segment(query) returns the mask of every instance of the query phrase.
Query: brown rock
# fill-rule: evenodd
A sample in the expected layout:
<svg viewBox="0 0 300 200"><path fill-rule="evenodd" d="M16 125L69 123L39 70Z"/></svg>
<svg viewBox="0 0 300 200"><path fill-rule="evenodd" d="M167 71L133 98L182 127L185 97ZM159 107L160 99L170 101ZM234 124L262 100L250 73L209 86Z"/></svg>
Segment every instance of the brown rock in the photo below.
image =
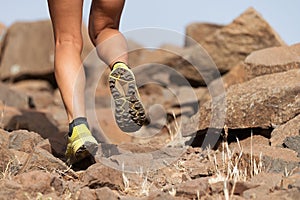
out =
<svg viewBox="0 0 300 200"><path fill-rule="evenodd" d="M95 194L96 192L97 199L102 200L116 200L120 199L119 195L114 191L110 189L107 187L103 187L101 188L95 189Z"/></svg>
<svg viewBox="0 0 300 200"><path fill-rule="evenodd" d="M29 132L25 130L16 130L18 131L13 131L13 132L9 134L9 138L10 142L9 144L9 148L24 152L31 153L36 145L44 140L43 139L39 134L38 134L34 132Z"/></svg>
<svg viewBox="0 0 300 200"><path fill-rule="evenodd" d="M283 177L282 181L281 186L283 189L298 188L299 190L300 186L300 174L298 173L293 174L288 176Z"/></svg>
<svg viewBox="0 0 300 200"><path fill-rule="evenodd" d="M198 194L201 196L206 195L204 194L208 193L208 178L199 178L197 179L191 180L181 184L176 187L176 196L185 197L187 197L191 199L196 199Z"/></svg>
<svg viewBox="0 0 300 200"><path fill-rule="evenodd" d="M53 104L53 90L51 86L47 81L41 80L26 80L15 83L11 87L12 89L19 92L24 94L30 97L30 107L34 108L39 109L47 108L50 104Z"/></svg>
<svg viewBox="0 0 300 200"><path fill-rule="evenodd" d="M53 73L54 57L54 46L52 28L50 20L44 20L46 21L28 22L18 22L9 27L6 34L2 48L3 50L1 60L1 70L0 79L9 80L23 79L26 77L38 77L46 79L55 85ZM88 39L87 31L84 29L83 33L84 43L82 58L85 58L88 53L92 50L92 46L90 42L88 43Z"/></svg>
<svg viewBox="0 0 300 200"><path fill-rule="evenodd" d="M163 48L153 51L147 51L143 50L140 54L140 60L136 64L136 77L140 77L141 81L137 80L137 82L148 83L152 81L160 83L163 85L168 85L170 82L170 78L172 83L179 85L185 84L184 81L188 84L187 79L193 85L199 86L200 85L205 85L205 82L208 82L215 78L216 74L219 74L218 70L204 49L200 45L195 45L184 49L167 47ZM165 79L157 78L158 74L168 74L169 78Z"/></svg>
<svg viewBox="0 0 300 200"><path fill-rule="evenodd" d="M0 23L0 59L1 57L1 52L2 48L1 48L3 40L5 33L6 28L4 24Z"/></svg>
<svg viewBox="0 0 300 200"><path fill-rule="evenodd" d="M228 25L216 31L213 35L206 37L204 41L200 42L203 46L208 52L220 70L222 72L226 72L237 64L245 59L247 55L256 50L274 46L280 46L286 44L281 40L279 36L272 28L262 17L255 9L249 8L232 22Z"/></svg>
<svg viewBox="0 0 300 200"><path fill-rule="evenodd" d="M8 148L9 140L9 133L6 131L0 128L0 146L7 148Z"/></svg>
<svg viewBox="0 0 300 200"><path fill-rule="evenodd" d="M271 146L282 146L285 138L291 136L295 136L299 135L300 125L300 115L297 116L284 124L277 127L272 131L270 140Z"/></svg>
<svg viewBox="0 0 300 200"><path fill-rule="evenodd" d="M293 200L298 200L300 195L299 189L297 188L291 188L293 189L285 190L275 191L264 196L259 196L260 199L267 199L280 200L284 199Z"/></svg>
<svg viewBox="0 0 300 200"><path fill-rule="evenodd" d="M256 135L255 134L252 138L252 142L251 144L251 139L250 137L239 142L242 147L243 154L248 155L250 155L252 151L253 156L259 158L261 153L263 157L265 156L271 159L271 160L275 160L277 159L288 162L298 162L299 160L296 153L289 149L282 148L272 147L268 145L268 140L262 136ZM229 145L231 149L239 149L238 145L235 143L233 143ZM252 143L252 148L251 146Z"/></svg>
<svg viewBox="0 0 300 200"><path fill-rule="evenodd" d="M44 194L52 192L51 186L51 182L52 178L50 173L45 172L36 170L37 171L33 171L21 174L14 177L14 179L18 184L22 185L23 189L29 193L34 194L38 192Z"/></svg>
<svg viewBox="0 0 300 200"><path fill-rule="evenodd" d="M69 167L61 160L55 157L50 153L46 150L36 147L32 153L30 155L27 160L26 165L23 166L19 172L20 173L38 170L43 169L49 171L66 171L63 173L66 173L69 177L73 177L78 178L78 176L71 170L69 170Z"/></svg>
<svg viewBox="0 0 300 200"><path fill-rule="evenodd" d="M262 75L269 74L286 71L292 69L300 68L300 43L290 46L274 47L252 52L245 60L246 65L245 70L246 68L247 78L250 79Z"/></svg>
<svg viewBox="0 0 300 200"><path fill-rule="evenodd" d="M247 82L230 87L226 94L226 102L223 96L219 96L214 99L213 110L214 108L214 113L212 113L212 101L207 102L201 107L199 112L193 118L191 122L198 123L198 130L203 130L210 127L215 128L223 128L224 124L233 129L241 128L269 127L282 124L293 118L296 115L300 113L300 100L299 98L300 86L299 82L300 78L300 74L299 70L289 70L291 71L258 77Z"/></svg>
<svg viewBox="0 0 300 200"><path fill-rule="evenodd" d="M4 103L0 101L0 128L3 128L7 126L7 125L13 117L20 115L21 115L21 111L14 107L8 106Z"/></svg>
<svg viewBox="0 0 300 200"><path fill-rule="evenodd" d="M86 200L97 199L96 195L94 190L93 190L88 187L85 187L81 189L78 197L78 200Z"/></svg>
<svg viewBox="0 0 300 200"><path fill-rule="evenodd" d="M24 129L30 131L32 131L37 133L44 138L48 138L50 141L54 150L59 152L61 148L65 146L66 141L64 137L64 133L60 132L57 127L57 123L53 118L51 114L46 112L42 112L31 110L22 110L20 115L16 115L11 118L10 119L5 125L5 129L9 130L13 130Z"/></svg>
<svg viewBox="0 0 300 200"><path fill-rule="evenodd" d="M57 187L53 184L57 178L49 173L41 171L34 171L32 172L26 173L18 175L9 179L3 179L1 182L1 186L0 193L1 199L21 199L19 200L43 198L48 199L64 199L63 196L58 197L56 191Z"/></svg>
<svg viewBox="0 0 300 200"><path fill-rule="evenodd" d="M1 102L5 105L14 107L19 108L28 108L29 106L29 97L23 93L10 89L10 86L6 84L4 84L0 82L0 102Z"/></svg>
<svg viewBox="0 0 300 200"><path fill-rule="evenodd" d="M8 28L3 49L3 53L1 61L1 72L0 78L2 79L15 78L26 75L45 75L50 74L53 70L53 61L54 57L53 50L54 45L52 31L51 27L51 23L48 19L47 21L31 22L25 22L27 23L19 22L15 23Z"/></svg>
<svg viewBox="0 0 300 200"><path fill-rule="evenodd" d="M229 88L230 86L241 83L245 82L247 79L246 73L245 70L245 66L243 62L240 62L227 73L221 77L222 81L223 84L221 86L219 80L218 79L211 82L209 86L210 89L211 87L212 96L216 96L221 93L225 88L225 90ZM220 87L222 88L217 88Z"/></svg>
<svg viewBox="0 0 300 200"><path fill-rule="evenodd" d="M239 163L238 169L247 169L248 176L251 177L253 173L249 173L251 172L260 171L272 173L279 173L283 174L286 170L290 171L297 167L299 167L299 163L300 159L297 157L297 153L289 149L284 148L272 147L268 145L268 139L262 136L258 135L254 135L252 138L250 137L240 141L241 149L237 143L230 143L230 149L238 149L238 151L242 151L243 155ZM254 161L256 166L257 170L254 170ZM252 159L252 164L248 161Z"/></svg>
<svg viewBox="0 0 300 200"><path fill-rule="evenodd" d="M18 197L19 191L22 189L22 185L17 183L17 182L12 180L6 179L2 179L0 182L0 195L1 199L16 199L17 195ZM18 198L21 199L25 199L25 196L22 197L24 198Z"/></svg>
<svg viewBox="0 0 300 200"><path fill-rule="evenodd" d="M19 167L20 166L24 166L28 160L28 159L30 155L30 153L25 153L27 152L20 151L13 149L9 149L13 154L15 158L18 162ZM20 170L20 168L17 169Z"/></svg>
<svg viewBox="0 0 300 200"><path fill-rule="evenodd" d="M170 78L172 83L176 83L180 85L188 85L184 82L186 81L193 86L201 86L209 84L213 80L220 77L220 72L211 58L204 48L199 45L193 45L195 46L188 47L184 49L179 53L171 55L163 60L161 64L171 67L172 70L167 69L170 74ZM162 72L160 70L155 72Z"/></svg>
<svg viewBox="0 0 300 200"><path fill-rule="evenodd" d="M123 182L122 175L121 171L116 170L99 163L96 163L88 168L80 178L80 179L83 183L91 188L97 188L106 186L110 188L110 189L119 190L124 187L123 186Z"/></svg>
<svg viewBox="0 0 300 200"><path fill-rule="evenodd" d="M253 178L252 177L251 183L260 185L258 187L247 190L243 192L243 197L245 197L247 199L255 198L264 199L262 198L263 196L265 197L269 194L271 190L274 190L276 186L280 183L282 176L281 174L269 173L261 173Z"/></svg>
<svg viewBox="0 0 300 200"><path fill-rule="evenodd" d="M7 148L4 147L6 146L0 146L0 167L2 174L0 176L1 177L0 179L5 178L7 176L14 175L16 172L18 165L16 163L16 159L15 161L14 154Z"/></svg>
<svg viewBox="0 0 300 200"><path fill-rule="evenodd" d="M296 135L298 136L290 136L286 138L285 139L283 142L283 146L285 146L285 147L294 151L298 153L298 157L300 157L300 135Z"/></svg>
<svg viewBox="0 0 300 200"><path fill-rule="evenodd" d="M143 198L143 200L154 200L152 199L159 200L183 200L188 198L181 197L177 197L172 195L168 192L159 191L155 191L155 192L150 193L148 197ZM129 198L128 200L130 200Z"/></svg>
<svg viewBox="0 0 300 200"><path fill-rule="evenodd" d="M195 45L195 41L196 42L201 44L205 39L207 37L214 34L217 30L221 29L224 26L220 25L207 23L192 23L186 27L185 34L186 35L185 40L185 47Z"/></svg>

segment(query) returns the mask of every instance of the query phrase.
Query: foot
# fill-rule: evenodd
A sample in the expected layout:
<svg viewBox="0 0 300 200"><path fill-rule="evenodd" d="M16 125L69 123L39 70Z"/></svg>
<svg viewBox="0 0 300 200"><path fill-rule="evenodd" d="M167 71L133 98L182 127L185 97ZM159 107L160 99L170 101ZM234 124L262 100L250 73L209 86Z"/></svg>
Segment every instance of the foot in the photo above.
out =
<svg viewBox="0 0 300 200"><path fill-rule="evenodd" d="M115 119L120 129L125 132L134 132L139 130L146 122L146 117L144 108L141 102L139 94L137 88L134 75L132 71L128 67L128 66L123 63L116 63L113 68L110 74L109 79L109 83L111 92L114 99L115 105Z"/></svg>
<svg viewBox="0 0 300 200"><path fill-rule="evenodd" d="M74 127L73 128L72 135L68 138L68 142L67 149L65 154L67 159L67 165L71 165L78 162L87 157L95 155L98 147L98 144L95 138L94 138L89 130L85 124L81 124Z"/></svg>

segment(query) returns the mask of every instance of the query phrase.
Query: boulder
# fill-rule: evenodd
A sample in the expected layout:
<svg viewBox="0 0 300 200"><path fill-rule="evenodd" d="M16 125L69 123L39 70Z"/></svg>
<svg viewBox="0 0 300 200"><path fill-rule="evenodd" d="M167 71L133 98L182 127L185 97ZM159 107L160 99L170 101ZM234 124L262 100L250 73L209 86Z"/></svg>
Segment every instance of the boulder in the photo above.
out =
<svg viewBox="0 0 300 200"><path fill-rule="evenodd" d="M188 81L188 83L195 87L208 85L211 81L219 77L220 77L220 72L211 58L204 48L199 45L194 45L183 49L181 52L170 55L159 63L163 66L167 66L166 72L169 72L170 76L171 83L182 85ZM152 65L154 69L152 70L157 69L156 73L163 72L157 67L155 68L155 65Z"/></svg>
<svg viewBox="0 0 300 200"><path fill-rule="evenodd" d="M1 128L5 128L12 118L18 115L21 115L21 111L18 109L14 107L8 106L4 103L0 101L0 126Z"/></svg>
<svg viewBox="0 0 300 200"><path fill-rule="evenodd" d="M235 19L234 18L233 22L222 28L218 29L215 33L211 35L206 37L200 44L206 49L222 73L227 71L241 61L242 61L253 51L269 47L286 45L285 43L267 22L263 18L256 10L252 8L248 8L247 10Z"/></svg>
<svg viewBox="0 0 300 200"><path fill-rule="evenodd" d="M195 45L195 42L200 43L205 40L205 38L209 36L214 34L215 32L223 27L222 25L207 23L192 23L187 26L185 30L185 47L189 47L190 46Z"/></svg>
<svg viewBox="0 0 300 200"><path fill-rule="evenodd" d="M94 190L89 188L90 187L85 187L81 189L79 189L81 190L77 192L79 192L78 199L81 200L97 199L96 195Z"/></svg>
<svg viewBox="0 0 300 200"><path fill-rule="evenodd" d="M184 84L182 79L188 80L190 84L197 86L202 85L206 85L206 83L216 78L219 73L217 69L207 53L201 46L197 45L189 47L183 48L176 47L172 47L165 45L154 51L146 50L148 49L138 49L134 52L130 52L130 58L133 57L131 63L137 68L134 68L136 77L142 79L144 84L153 81L166 85L168 85L171 81L171 83L180 85ZM158 78L158 74L168 74L169 78L163 79ZM135 58L136 55L139 58Z"/></svg>
<svg viewBox="0 0 300 200"><path fill-rule="evenodd" d="M285 45L285 42L281 40L279 36L254 8L249 8L231 23L223 27L216 28L213 34L208 35L201 40L198 45L189 46L180 51L174 52L175 51L164 52L160 48L160 52L159 56L153 56L147 63L151 65L153 70L158 70L157 64L168 66L174 69L178 74L182 75L194 86L199 86L206 85L215 79L220 77L220 73L222 74L227 72L245 59L251 52L270 47Z"/></svg>
<svg viewBox="0 0 300 200"><path fill-rule="evenodd" d="M214 93L210 95L216 96L218 92L219 94L222 90L227 89L231 86L237 84L247 81L247 77L245 69L245 66L243 62L240 62L227 73L222 76L220 81L217 79L213 81L209 84L209 88L213 88L210 91ZM221 86L220 84L221 79L222 81L222 88L217 88Z"/></svg>
<svg viewBox="0 0 300 200"><path fill-rule="evenodd" d="M10 120L6 125L5 128L9 130L13 130L24 129L29 131L33 131L39 133L43 138L47 138L53 135L57 134L58 130L56 121L52 117L51 113L42 112L33 110L22 110L20 115L13 116Z"/></svg>
<svg viewBox="0 0 300 200"><path fill-rule="evenodd" d="M39 109L47 108L50 104L53 104L53 90L51 86L47 81L43 80L25 80L13 84L11 87L13 90L17 91L26 95L30 98L30 107L34 108Z"/></svg>
<svg viewBox="0 0 300 200"><path fill-rule="evenodd" d="M23 93L18 91L12 90L9 85L5 84L0 82L0 102L5 105L8 106L24 109L29 107L29 97Z"/></svg>
<svg viewBox="0 0 300 200"><path fill-rule="evenodd" d="M298 157L300 157L300 135L296 135L298 136L290 136L286 138L285 139L283 142L284 146L292 150L293 150L298 153Z"/></svg>
<svg viewBox="0 0 300 200"><path fill-rule="evenodd" d="M48 193L52 191L51 185L52 179L51 175L49 172L45 172L37 170L35 171L33 171L26 173L21 174L14 177L14 179L18 184L22 185L24 190L26 191L35 192L40 192L43 194Z"/></svg>
<svg viewBox="0 0 300 200"><path fill-rule="evenodd" d="M300 125L300 115L297 115L296 117L288 121L288 122L277 127L271 132L271 136L270 141L271 146L282 146L286 137L295 136L299 135Z"/></svg>
<svg viewBox="0 0 300 200"><path fill-rule="evenodd" d="M16 130L18 131L14 131L9 134L9 148L28 153L30 153L32 152L34 147L44 139L38 134L34 132L29 132L25 130Z"/></svg>
<svg viewBox="0 0 300 200"><path fill-rule="evenodd" d="M293 118L300 113L300 99L299 94L300 90L300 86L299 82L300 78L300 70L290 70L290 71L268 75L258 77L247 82L230 87L227 91L226 98L222 94L204 104L196 115L191 118L190 125L197 127L198 125L198 130L204 130L208 128L222 128L226 124L228 128L234 129L257 128L266 128L283 124Z"/></svg>
<svg viewBox="0 0 300 200"><path fill-rule="evenodd" d="M286 71L292 69L300 68L300 43L291 46L273 47L252 52L245 60L245 68L248 80L249 79L262 75L276 73Z"/></svg>
<svg viewBox="0 0 300 200"><path fill-rule="evenodd" d="M299 167L300 163L299 164L300 159L297 157L297 153L290 149L285 148L281 148L269 146L267 139L260 135L254 135L251 137L249 137L243 140L240 140L240 144L234 143L229 144L230 149L240 149L239 145L241 146L241 150L243 154L243 157L239 163L243 165L240 167L247 167L248 172L253 171L253 166L251 166L249 159L252 155L253 163L256 162L257 168L261 168L260 170L267 172L271 172L282 173L286 170L289 171L295 168L295 167ZM259 167L259 163L261 163L261 167ZM230 130L229 133L230 135Z"/></svg>
<svg viewBox="0 0 300 200"><path fill-rule="evenodd" d="M0 175L1 179L6 176L9 176L10 174L14 174L16 169L18 165L16 163L18 162L15 159L14 155L9 149L4 146L0 146L0 166L1 172L2 174ZM17 166L14 166L15 165Z"/></svg>
<svg viewBox="0 0 300 200"><path fill-rule="evenodd" d="M119 190L124 187L124 185L121 171L116 170L106 166L100 163L96 163L90 167L84 172L80 178L80 179L83 183L91 188L95 188L106 187L104 186L111 188L109 189Z"/></svg>
<svg viewBox="0 0 300 200"><path fill-rule="evenodd" d="M199 196L203 196L208 193L209 190L208 185L208 178L197 178L199 179L190 180L175 187L176 191L176 196L183 197L190 199L196 199L198 195Z"/></svg>
<svg viewBox="0 0 300 200"><path fill-rule="evenodd" d="M4 24L0 23L0 47L2 46L3 36L4 38L6 28ZM1 47L0 49L0 59L1 57Z"/></svg>
<svg viewBox="0 0 300 200"><path fill-rule="evenodd" d="M47 75L53 72L54 50L53 34L52 33L51 23L48 19L47 21L29 22L19 22L15 23L8 28L6 35L4 39L5 41L2 48L3 49L3 53L1 61L1 72L0 79L13 79L17 78L21 76L30 76Z"/></svg>
<svg viewBox="0 0 300 200"><path fill-rule="evenodd" d="M252 177L251 183L254 184L258 184L259 186L254 188L250 188L249 190L244 191L243 196L244 198L248 199L255 198L259 197L259 198L263 197L267 197L268 198L270 191L274 190L276 186L278 186L280 183L282 176L281 174L271 173L272 174L266 173L261 173L253 178Z"/></svg>
<svg viewBox="0 0 300 200"><path fill-rule="evenodd" d="M49 151L41 148L40 148L38 144L33 150L33 151L28 158L27 162L26 163L19 172L20 173L38 170L42 168L48 171L55 171L57 170L66 171L68 175L74 177L78 177L76 176L78 175L74 174L73 170L68 170L69 168L62 160L58 158L53 156Z"/></svg>
<svg viewBox="0 0 300 200"><path fill-rule="evenodd" d="M3 127L8 130L14 130L23 129L35 132L39 134L43 138L49 139L53 152L57 156L61 156L64 154L66 143L67 141L65 137L65 133L61 132L58 128L58 124L51 114L50 112L43 112L32 110L23 110L18 113L11 113L12 116L10 118ZM64 125L67 126L67 124Z"/></svg>
<svg viewBox="0 0 300 200"><path fill-rule="evenodd" d="M52 26L50 20L43 20L45 21L27 22L17 22L10 26L8 29L1 47L3 51L2 53L0 67L1 70L0 79L5 80L14 80L23 79L27 77L37 77L49 80L54 86L55 84L53 73L54 57L54 42L52 30ZM93 47L89 39L86 29L84 27L83 32L84 44L82 58L85 58L89 54Z"/></svg>
<svg viewBox="0 0 300 200"><path fill-rule="evenodd" d="M117 192L116 192L112 190L107 187L101 187L103 188L99 188L95 190L95 191L97 198L97 199L102 200L116 200L120 199L120 198Z"/></svg>

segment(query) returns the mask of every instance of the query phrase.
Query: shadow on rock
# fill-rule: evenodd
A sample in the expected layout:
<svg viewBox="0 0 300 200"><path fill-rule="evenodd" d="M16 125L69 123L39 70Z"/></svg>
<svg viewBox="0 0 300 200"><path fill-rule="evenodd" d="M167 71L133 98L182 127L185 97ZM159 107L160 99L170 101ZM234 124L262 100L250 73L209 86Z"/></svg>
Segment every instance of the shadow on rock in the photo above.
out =
<svg viewBox="0 0 300 200"><path fill-rule="evenodd" d="M38 133L42 137L49 140L52 149L53 155L59 158L63 158L67 142L66 138L64 133L59 132L56 121L53 119L51 115L43 112L40 112L32 110L21 110L22 115L17 115L11 118L10 120L5 127L6 130L11 131L15 130L24 129Z"/></svg>

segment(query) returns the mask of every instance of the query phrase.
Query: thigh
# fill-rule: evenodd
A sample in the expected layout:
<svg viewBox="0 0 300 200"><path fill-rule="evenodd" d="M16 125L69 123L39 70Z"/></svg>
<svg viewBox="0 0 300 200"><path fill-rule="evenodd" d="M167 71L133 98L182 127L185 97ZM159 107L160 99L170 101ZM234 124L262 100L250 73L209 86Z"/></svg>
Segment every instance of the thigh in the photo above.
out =
<svg viewBox="0 0 300 200"><path fill-rule="evenodd" d="M82 16L82 12L83 0L48 0L48 4L50 15L52 21L55 39L57 43L61 40L70 40L74 42L73 40L77 40L81 41L81 34Z"/></svg>
<svg viewBox="0 0 300 200"><path fill-rule="evenodd" d="M89 30L91 38L91 39L95 39L97 36L103 29L108 28L118 29L121 15L125 1L126 0L93 0L92 3L90 12L89 25Z"/></svg>

